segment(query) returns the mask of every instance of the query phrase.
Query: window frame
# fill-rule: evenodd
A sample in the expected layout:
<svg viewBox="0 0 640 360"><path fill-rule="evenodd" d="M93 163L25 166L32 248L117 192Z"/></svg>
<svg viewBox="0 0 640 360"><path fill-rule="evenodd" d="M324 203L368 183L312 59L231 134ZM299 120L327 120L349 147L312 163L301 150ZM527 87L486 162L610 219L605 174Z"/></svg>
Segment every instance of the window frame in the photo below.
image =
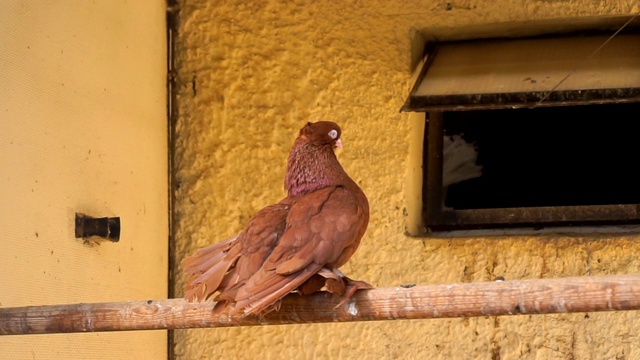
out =
<svg viewBox="0 0 640 360"><path fill-rule="evenodd" d="M425 112L425 127L423 143L423 181L422 192L424 225L428 232L489 229L498 230L521 228L577 227L640 224L640 204L562 206L456 210L444 208L442 181L443 169L443 111L485 110L530 107L544 99L540 106L561 106L634 102L640 102L640 85L627 88L583 89L573 89L558 91L513 92L509 93L477 93L427 96L414 96L418 88L437 55L441 44L426 44L423 65L412 91L401 111Z"/></svg>
<svg viewBox="0 0 640 360"><path fill-rule="evenodd" d="M442 179L443 171L443 116L442 112L429 112L426 119L425 130L423 162L423 217L428 231L442 231L488 229L525 228L541 229L549 227L623 225L640 223L640 204L593 205L526 207L457 210L444 208Z"/></svg>

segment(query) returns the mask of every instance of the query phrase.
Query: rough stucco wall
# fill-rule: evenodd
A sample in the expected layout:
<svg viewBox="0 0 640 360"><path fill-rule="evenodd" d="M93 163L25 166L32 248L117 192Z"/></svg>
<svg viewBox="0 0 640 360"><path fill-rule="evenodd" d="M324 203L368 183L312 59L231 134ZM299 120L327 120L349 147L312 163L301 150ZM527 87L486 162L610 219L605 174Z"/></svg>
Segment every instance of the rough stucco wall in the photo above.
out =
<svg viewBox="0 0 640 360"><path fill-rule="evenodd" d="M611 2L566 0L412 1L279 2L274 0L250 4L240 1L181 1L177 54L178 112L176 147L177 186L176 261L196 249L239 232L253 213L284 196L282 184L287 153L297 132L304 122L330 118L342 124L345 147L338 156L346 169L368 194L372 209L371 223L360 248L343 272L381 287L410 283L423 284L493 280L497 276L515 279L640 272L640 261L634 254L640 250L638 236L560 235L449 239L418 239L405 236L404 204L412 189L406 188L411 131L417 131L409 116L398 112L412 84L410 66L412 29L454 32L468 26L489 30L497 23L536 21L604 15L627 15L640 11L640 5L634 0ZM334 324L177 331L175 352L178 359L253 358L470 358L489 359L640 358L640 315L635 312L610 313ZM182 294L182 276L177 273L176 294Z"/></svg>

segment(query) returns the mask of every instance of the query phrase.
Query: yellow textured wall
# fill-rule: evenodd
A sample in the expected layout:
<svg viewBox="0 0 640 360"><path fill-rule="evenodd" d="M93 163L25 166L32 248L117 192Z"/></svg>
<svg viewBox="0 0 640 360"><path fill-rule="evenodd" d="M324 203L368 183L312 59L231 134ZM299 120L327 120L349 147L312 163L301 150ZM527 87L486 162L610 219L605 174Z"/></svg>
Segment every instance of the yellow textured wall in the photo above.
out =
<svg viewBox="0 0 640 360"><path fill-rule="evenodd" d="M638 0L602 1L580 0L415 1L255 1L181 1L177 54L178 109L176 161L177 171L177 261L198 248L238 233L253 213L285 196L282 187L286 155L299 128L308 120L332 119L342 124L345 149L338 155L345 168L369 195L372 211L370 226L359 250L343 271L380 287L409 283L425 284L492 280L497 276L516 279L639 272L639 236L559 235L450 239L407 237L404 211L416 184L411 181L411 140L420 127L412 116L398 112L412 84L410 68L413 32L418 29L428 36L473 37L479 34L498 37L505 28L515 32L555 31L563 26L565 18L570 23L594 16L627 15L640 11ZM635 312L333 324L177 331L175 352L178 359L255 358L309 358L436 359L456 358L501 359L640 358L640 315ZM176 293L181 295L182 274L177 275Z"/></svg>

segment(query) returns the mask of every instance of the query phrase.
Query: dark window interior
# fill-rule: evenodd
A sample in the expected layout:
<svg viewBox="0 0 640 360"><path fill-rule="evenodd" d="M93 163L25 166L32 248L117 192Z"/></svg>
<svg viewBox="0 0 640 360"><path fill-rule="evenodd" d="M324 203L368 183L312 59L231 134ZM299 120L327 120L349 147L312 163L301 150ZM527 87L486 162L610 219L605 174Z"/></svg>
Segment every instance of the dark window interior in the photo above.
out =
<svg viewBox="0 0 640 360"><path fill-rule="evenodd" d="M460 134L468 142L474 143L478 153L477 164L482 165L482 176L451 185L448 189L445 200L445 206L455 209L478 209L519 207L640 204L640 143L636 129L640 120L640 104L621 104L617 105L591 105L564 107L525 109L446 112L443 116L445 134Z"/></svg>
<svg viewBox="0 0 640 360"><path fill-rule="evenodd" d="M444 230L521 227L575 226L640 223L640 172L637 168L640 145L635 127L640 119L640 103L624 103L512 109L456 111L428 113L425 147L425 184L424 193L426 225L431 231ZM442 171L443 136L457 135L474 147L477 153L476 164L483 167L480 176L442 187L442 175L429 174L429 169Z"/></svg>

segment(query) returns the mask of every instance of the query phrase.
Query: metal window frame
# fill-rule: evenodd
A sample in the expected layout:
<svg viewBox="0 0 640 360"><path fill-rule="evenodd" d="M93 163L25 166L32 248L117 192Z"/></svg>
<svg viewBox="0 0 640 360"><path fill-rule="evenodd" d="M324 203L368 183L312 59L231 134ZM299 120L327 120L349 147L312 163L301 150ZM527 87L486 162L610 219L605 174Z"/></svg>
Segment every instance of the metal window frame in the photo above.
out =
<svg viewBox="0 0 640 360"><path fill-rule="evenodd" d="M417 80L408 98L401 111L425 112L427 124L425 128L423 199L423 217L428 231L444 231L478 229L530 228L536 229L549 227L618 225L635 224L640 223L640 204L617 205L563 206L460 210L450 210L443 207L442 181L443 111L455 111L530 107L544 99L540 106L564 106L592 104L640 102L640 83L623 88L582 89L578 87L560 90L529 91L500 93L496 92L457 94L434 94L427 96L416 94L422 81L428 80L428 72L437 57L439 50L443 44L428 44L426 58Z"/></svg>
<svg viewBox="0 0 640 360"><path fill-rule="evenodd" d="M564 206L530 207L461 210L447 209L443 208L442 170L443 132L441 112L430 112L425 129L426 145L424 149L424 171L423 192L424 204L423 208L425 224L429 231L440 231L513 228L532 228L537 229L551 227L620 225L636 224L640 223L640 204Z"/></svg>
<svg viewBox="0 0 640 360"><path fill-rule="evenodd" d="M407 100L400 110L404 112L452 111L511 108L522 108L536 106L561 106L582 104L636 102L640 101L640 45L640 31L620 35L597 52L596 46L608 38L603 35L550 37L519 39L505 39L450 42L427 44L424 64ZM565 52L555 56L553 50L527 64L527 57L533 57L544 48L546 41L556 41L548 46L556 48L571 48L571 41L579 41L583 50L574 54ZM513 59L515 65L504 71L501 66L510 66L508 62L500 64L500 55L509 53L512 46L526 52L529 44L532 49ZM465 64L448 65L465 57L473 58L473 51L496 52L495 57L487 56L477 66L472 58ZM426 91L420 89L431 79L450 84ZM549 71L550 79L527 82L522 80L536 77L543 78L545 73L539 66L558 67ZM593 70L593 66L607 65L610 72L600 73ZM454 73L465 68L471 69L468 78ZM501 81L506 78L515 79L505 89ZM484 87L483 91L473 91L476 86ZM618 76L608 76L612 71L617 71ZM591 53L585 52L590 46L594 47ZM554 88L561 81L563 86ZM447 82L447 76L455 78ZM562 77L570 73L566 80ZM500 74L502 70L508 75Z"/></svg>

